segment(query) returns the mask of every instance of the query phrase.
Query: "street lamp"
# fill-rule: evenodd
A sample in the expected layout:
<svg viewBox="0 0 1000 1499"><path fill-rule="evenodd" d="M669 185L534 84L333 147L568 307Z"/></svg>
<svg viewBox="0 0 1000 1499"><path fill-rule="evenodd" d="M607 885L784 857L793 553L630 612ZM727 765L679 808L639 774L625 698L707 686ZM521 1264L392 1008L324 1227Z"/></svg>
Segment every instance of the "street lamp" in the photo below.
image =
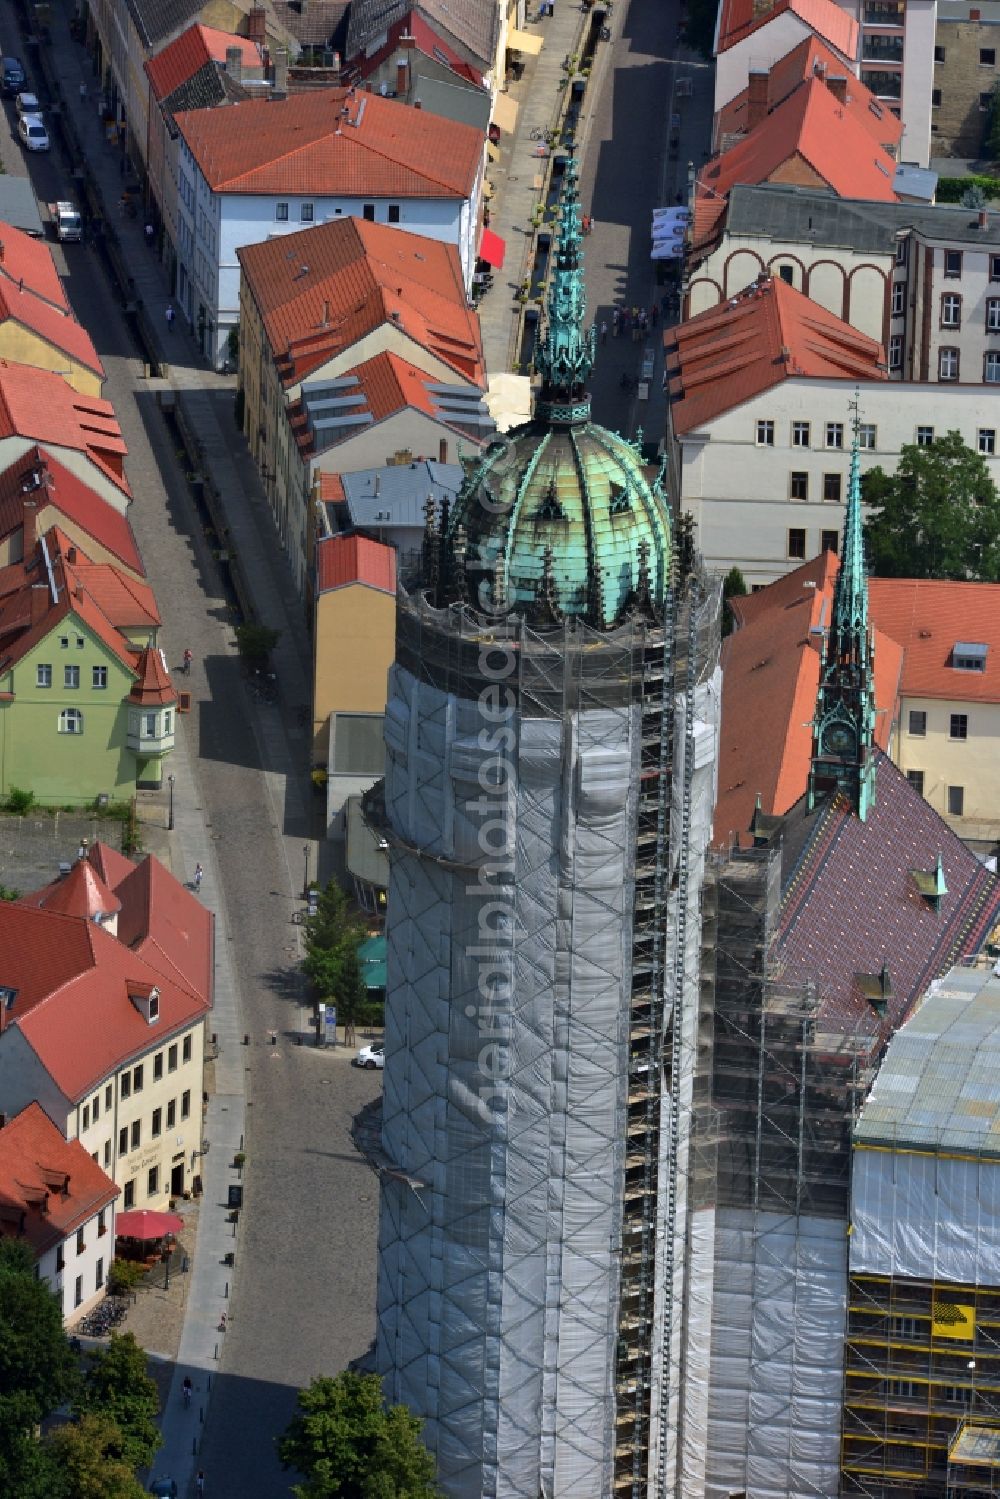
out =
<svg viewBox="0 0 1000 1499"><path fill-rule="evenodd" d="M303 847L304 865L304 875L303 898L308 901L310 881L309 875L310 855L310 846L307 842Z"/></svg>
<svg viewBox="0 0 1000 1499"><path fill-rule="evenodd" d="M174 786L175 778L173 774L169 774L167 778L168 782L168 822L167 826L169 831L174 831Z"/></svg>

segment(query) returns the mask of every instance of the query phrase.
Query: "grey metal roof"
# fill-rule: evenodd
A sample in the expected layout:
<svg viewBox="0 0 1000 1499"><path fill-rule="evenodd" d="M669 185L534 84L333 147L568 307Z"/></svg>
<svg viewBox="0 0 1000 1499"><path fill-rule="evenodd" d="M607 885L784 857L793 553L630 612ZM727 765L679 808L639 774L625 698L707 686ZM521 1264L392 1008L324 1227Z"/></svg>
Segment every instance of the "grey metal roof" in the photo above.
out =
<svg viewBox="0 0 1000 1499"><path fill-rule="evenodd" d="M735 235L763 234L773 239L847 247L859 253L887 253L894 249L897 234L911 228L924 238L957 243L976 243L1000 251L1000 214L991 211L986 230L980 229L977 212L957 205L924 205L916 203L885 203L840 198L831 193L776 184L738 185L731 190L727 214L727 233Z"/></svg>
<svg viewBox="0 0 1000 1499"><path fill-rule="evenodd" d="M891 1040L885 1058L853 1133L856 1143L964 1152L1000 1157L1000 977L989 968L957 966L932 985L922 1003Z"/></svg>
<svg viewBox="0 0 1000 1499"><path fill-rule="evenodd" d="M44 233L44 227L30 179L0 173L0 220L34 237L41 237Z"/></svg>
<svg viewBox="0 0 1000 1499"><path fill-rule="evenodd" d="M463 480L464 472L460 464L447 464L426 460L416 460L409 464L388 466L342 474L341 479L352 525L363 529L381 525L422 528L424 524L424 506L429 495L439 507L443 500L453 501Z"/></svg>

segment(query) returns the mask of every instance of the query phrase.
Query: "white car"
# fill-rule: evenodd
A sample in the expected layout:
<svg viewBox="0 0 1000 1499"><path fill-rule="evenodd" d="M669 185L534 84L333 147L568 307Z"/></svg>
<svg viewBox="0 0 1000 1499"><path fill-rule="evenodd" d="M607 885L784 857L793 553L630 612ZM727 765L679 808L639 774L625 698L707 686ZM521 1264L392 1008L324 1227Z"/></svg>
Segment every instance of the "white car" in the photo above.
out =
<svg viewBox="0 0 1000 1499"><path fill-rule="evenodd" d="M383 1043L374 1043L361 1047L352 1060L352 1065L368 1069L383 1069L385 1065L384 1048Z"/></svg>
<svg viewBox="0 0 1000 1499"><path fill-rule="evenodd" d="M18 116L29 115L41 115L41 106L37 96L30 92L23 92L17 94L15 101L15 106Z"/></svg>
<svg viewBox="0 0 1000 1499"><path fill-rule="evenodd" d="M44 123L38 115L23 115L18 122L18 132L24 145L28 150L37 151L50 151L50 141Z"/></svg>

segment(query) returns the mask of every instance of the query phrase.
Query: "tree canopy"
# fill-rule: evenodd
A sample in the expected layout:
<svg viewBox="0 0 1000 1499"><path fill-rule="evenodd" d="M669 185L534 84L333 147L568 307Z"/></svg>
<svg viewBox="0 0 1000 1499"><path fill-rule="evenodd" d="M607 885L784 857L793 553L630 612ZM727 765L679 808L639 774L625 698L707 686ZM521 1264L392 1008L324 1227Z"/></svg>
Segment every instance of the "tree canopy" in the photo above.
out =
<svg viewBox="0 0 1000 1499"><path fill-rule="evenodd" d="M303 961L303 969L322 999L335 1001L341 1023L350 1024L360 1019L367 996L357 952L366 935L364 924L351 909L347 894L336 880L331 880L318 898L316 915L307 918L305 924L306 957Z"/></svg>
<svg viewBox="0 0 1000 1499"><path fill-rule="evenodd" d="M59 1300L34 1274L34 1258L27 1244L4 1238L0 1240L0 1493L14 1493L13 1485L3 1481L13 1463L19 1470L30 1455L34 1431L43 1418L73 1395L77 1376L76 1366L63 1329Z"/></svg>
<svg viewBox="0 0 1000 1499"><path fill-rule="evenodd" d="M121 1334L112 1333L109 1347L94 1354L75 1408L76 1414L82 1418L89 1414L110 1418L118 1432L118 1439L109 1449L113 1457L121 1459L132 1469L148 1466L163 1440L155 1423L160 1406L156 1384L147 1373L145 1353L131 1333Z"/></svg>
<svg viewBox="0 0 1000 1499"><path fill-rule="evenodd" d="M865 530L871 569L877 576L1000 581L1000 497L983 456L967 446L958 431L951 431L928 446L904 445L896 471L890 475L877 466L863 477L863 496L871 511Z"/></svg>
<svg viewBox="0 0 1000 1499"><path fill-rule="evenodd" d="M378 1376L349 1373L319 1378L299 1394L298 1410L280 1443L281 1459L305 1475L305 1482L293 1488L299 1499L437 1499L434 1461L420 1440L421 1423L404 1406L385 1407Z"/></svg>
<svg viewBox="0 0 1000 1499"><path fill-rule="evenodd" d="M67 1499L142 1499L145 1491L128 1462L119 1457L123 1441L122 1434L116 1423L107 1415L86 1414L77 1421L56 1427L47 1440L47 1451L62 1478L63 1487L51 1493L65 1493Z"/></svg>

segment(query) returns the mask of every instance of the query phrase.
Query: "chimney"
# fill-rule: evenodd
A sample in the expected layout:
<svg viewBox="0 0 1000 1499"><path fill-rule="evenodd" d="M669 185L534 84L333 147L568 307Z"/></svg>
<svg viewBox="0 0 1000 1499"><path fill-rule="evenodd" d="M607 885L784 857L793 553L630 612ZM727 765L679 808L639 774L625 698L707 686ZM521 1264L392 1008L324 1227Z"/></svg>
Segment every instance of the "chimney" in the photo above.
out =
<svg viewBox="0 0 1000 1499"><path fill-rule="evenodd" d="M288 68L288 52L286 47L276 47L274 51L273 70L273 93L275 97L283 97L287 92Z"/></svg>
<svg viewBox="0 0 1000 1499"><path fill-rule="evenodd" d="M969 20L977 22L981 20L981 12L979 8L970 8L969 15Z"/></svg>
<svg viewBox="0 0 1000 1499"><path fill-rule="evenodd" d="M225 70L232 80L238 84L242 82L243 57L241 49L237 46L226 47L226 55Z"/></svg>
<svg viewBox="0 0 1000 1499"><path fill-rule="evenodd" d="M439 442L439 452L438 461L442 464L448 464L448 440L442 436Z"/></svg>
<svg viewBox="0 0 1000 1499"><path fill-rule="evenodd" d="M842 104L846 104L847 86L847 77L844 75L830 76L827 80L827 86L836 99Z"/></svg>
<svg viewBox="0 0 1000 1499"><path fill-rule="evenodd" d="M5 251L4 250L4 246L2 240L0 240L0 263L3 263Z"/></svg>
<svg viewBox="0 0 1000 1499"><path fill-rule="evenodd" d="M266 7L254 4L247 15L247 38L263 47L266 42Z"/></svg>
<svg viewBox="0 0 1000 1499"><path fill-rule="evenodd" d="M71 565L75 565L77 561L77 553L75 545L69 545L67 552L67 562Z"/></svg>
<svg viewBox="0 0 1000 1499"><path fill-rule="evenodd" d="M405 50L412 50L415 46L415 37L405 32L399 39L398 45Z"/></svg>
<svg viewBox="0 0 1000 1499"><path fill-rule="evenodd" d="M30 614L32 627L44 619L48 611L50 599L50 595L48 583L37 583L32 585L30 596Z"/></svg>
<svg viewBox="0 0 1000 1499"><path fill-rule="evenodd" d="M330 305L328 300L324 300L322 310L322 325L324 328L328 326L330 319Z"/></svg>
<svg viewBox="0 0 1000 1499"><path fill-rule="evenodd" d="M763 70L753 70L749 72L748 85L747 129L752 132L768 114L768 94L769 74Z"/></svg>
<svg viewBox="0 0 1000 1499"><path fill-rule="evenodd" d="M380 473L376 472L374 479L374 496L379 498L381 485L381 478Z"/></svg>
<svg viewBox="0 0 1000 1499"><path fill-rule="evenodd" d="M409 67L408 60L405 58L398 58L396 64L396 93L398 98L404 98L407 92Z"/></svg>
<svg viewBox="0 0 1000 1499"><path fill-rule="evenodd" d="M37 501L31 497L24 497L22 501L22 557L27 560L35 549L37 538Z"/></svg>
<svg viewBox="0 0 1000 1499"><path fill-rule="evenodd" d="M978 213L978 225L979 229L984 231L989 229L989 211L985 208L981 208Z"/></svg>
<svg viewBox="0 0 1000 1499"><path fill-rule="evenodd" d="M827 66L824 60L817 58L814 62L814 75L821 79L826 79Z"/></svg>

